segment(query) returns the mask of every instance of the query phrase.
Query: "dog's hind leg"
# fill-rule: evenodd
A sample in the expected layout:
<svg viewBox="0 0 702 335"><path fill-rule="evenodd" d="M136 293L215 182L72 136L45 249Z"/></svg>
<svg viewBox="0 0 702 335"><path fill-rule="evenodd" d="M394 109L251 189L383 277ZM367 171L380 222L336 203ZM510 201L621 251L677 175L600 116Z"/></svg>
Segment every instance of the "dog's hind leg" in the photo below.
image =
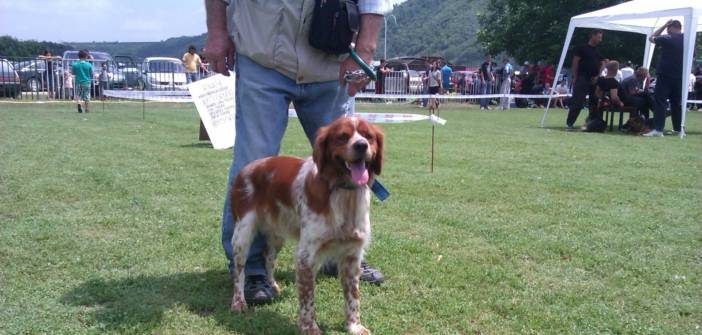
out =
<svg viewBox="0 0 702 335"><path fill-rule="evenodd" d="M240 312L246 309L247 305L245 299L244 291L245 277L245 271L244 271L249 249L251 245L256 229L256 225L257 215L253 212L249 212L235 224L232 242L234 270L233 271L233 294L230 307L232 311Z"/></svg>
<svg viewBox="0 0 702 335"><path fill-rule="evenodd" d="M275 296L279 294L281 290L274 277L274 271L275 269L277 256L282 247L284 243L284 239L276 236L269 235L267 241L267 248L265 256L265 264L267 273L267 277L270 285L274 291Z"/></svg>
<svg viewBox="0 0 702 335"><path fill-rule="evenodd" d="M370 331L361 324L360 319L360 292L359 288L360 272L360 255L351 255L344 258L340 261L338 266L339 270L339 276L344 294L344 309L346 316L346 328L350 334L359 335L369 335Z"/></svg>

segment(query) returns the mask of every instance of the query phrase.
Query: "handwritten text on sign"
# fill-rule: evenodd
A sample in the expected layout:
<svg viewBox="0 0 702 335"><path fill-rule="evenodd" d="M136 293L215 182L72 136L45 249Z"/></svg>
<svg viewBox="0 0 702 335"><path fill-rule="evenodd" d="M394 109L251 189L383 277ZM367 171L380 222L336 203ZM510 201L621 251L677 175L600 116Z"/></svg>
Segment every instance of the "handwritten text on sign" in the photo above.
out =
<svg viewBox="0 0 702 335"><path fill-rule="evenodd" d="M230 148L234 145L235 129L234 125L235 113L235 76L231 72L229 77L220 74L189 84L188 87L194 103L202 121L207 131L214 149L225 149Z"/></svg>

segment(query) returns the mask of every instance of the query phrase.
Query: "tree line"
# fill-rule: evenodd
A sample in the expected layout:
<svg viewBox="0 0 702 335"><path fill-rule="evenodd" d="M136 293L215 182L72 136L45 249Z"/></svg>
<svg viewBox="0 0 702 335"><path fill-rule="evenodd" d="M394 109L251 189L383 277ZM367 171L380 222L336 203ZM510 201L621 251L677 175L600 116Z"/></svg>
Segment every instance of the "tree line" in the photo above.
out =
<svg viewBox="0 0 702 335"><path fill-rule="evenodd" d="M551 63L557 62L561 52L569 21L572 16L618 4L624 0L466 0L408 0L394 8L386 18L386 23L380 33L375 59L408 56L418 57L427 56L441 56L454 64L477 66L482 62L484 53L507 54L519 61L545 61ZM33 57L46 49L57 55L68 49L88 49L108 52L114 56L119 55L131 56L137 59L153 56L181 57L189 45L194 45L200 50L205 43L206 34L177 37L158 42L99 42L62 44L49 42L19 41L9 36L0 36L0 57ZM610 31L605 31L605 37L599 48L603 54L618 60L630 60L635 63L640 63L646 38L641 34ZM575 32L571 47L586 42L587 29L578 28ZM702 57L702 36L698 36L696 48L698 57Z"/></svg>

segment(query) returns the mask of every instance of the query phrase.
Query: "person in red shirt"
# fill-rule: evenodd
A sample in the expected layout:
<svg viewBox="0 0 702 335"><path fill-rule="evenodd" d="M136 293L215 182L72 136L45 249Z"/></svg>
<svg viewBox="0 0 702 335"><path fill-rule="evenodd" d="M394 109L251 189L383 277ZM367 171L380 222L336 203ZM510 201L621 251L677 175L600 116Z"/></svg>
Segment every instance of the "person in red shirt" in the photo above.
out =
<svg viewBox="0 0 702 335"><path fill-rule="evenodd" d="M547 63L543 65L542 65L540 69L540 78L545 87L546 84L552 85L553 84L554 74L554 69L552 65Z"/></svg>

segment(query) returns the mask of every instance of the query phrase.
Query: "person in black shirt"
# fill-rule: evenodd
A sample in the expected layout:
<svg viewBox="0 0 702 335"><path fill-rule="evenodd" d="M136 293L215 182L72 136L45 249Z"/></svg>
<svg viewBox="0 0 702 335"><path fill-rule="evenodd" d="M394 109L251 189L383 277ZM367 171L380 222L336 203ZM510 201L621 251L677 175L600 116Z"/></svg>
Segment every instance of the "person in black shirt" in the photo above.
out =
<svg viewBox="0 0 702 335"><path fill-rule="evenodd" d="M622 87L621 93L625 106L635 107L636 113L641 116L644 120L648 120L649 116L650 102L651 98L648 92L648 86L650 82L649 77L648 69L644 67L639 67L635 72L635 74L623 80L621 85Z"/></svg>
<svg viewBox="0 0 702 335"><path fill-rule="evenodd" d="M671 115L671 119L673 126L673 134L680 131L682 107L681 106L682 84L683 39L681 23L676 20L669 20L666 24L655 31L649 39L653 43L661 47L661 55L656 68L657 77L654 95L655 104L654 107L654 129L642 136L655 137L663 136L663 131L665 124L667 100L670 99ZM667 35L660 35L664 29L667 29Z"/></svg>
<svg viewBox="0 0 702 335"><path fill-rule="evenodd" d="M388 67L385 59L380 59L380 64L377 69L376 74L377 78L375 82L375 93L378 94L384 94L385 92L384 82L387 75L391 70Z"/></svg>
<svg viewBox="0 0 702 335"><path fill-rule="evenodd" d="M494 80L492 56L488 53L485 57L485 62L481 64L479 71L480 87L481 89L480 94L487 94L491 93L490 88ZM480 98L480 109L489 109L489 99L485 98Z"/></svg>
<svg viewBox="0 0 702 335"><path fill-rule="evenodd" d="M45 70L46 68L45 74L42 78L44 82L44 86L47 90L48 96L50 98L57 98L57 87L58 82L55 76L54 77L55 71L54 62L58 57L53 56L49 50L44 50L42 54L37 58L46 61Z"/></svg>
<svg viewBox="0 0 702 335"><path fill-rule="evenodd" d="M619 68L619 63L616 61L612 61L606 64L607 73L607 77L600 77L597 79L596 90L596 95L600 100L604 99L609 100L610 104L618 108L624 107L624 103L621 98L621 88L619 83L615 78L617 72ZM599 111L592 113L591 118L602 118L601 111Z"/></svg>
<svg viewBox="0 0 702 335"><path fill-rule="evenodd" d="M586 96L589 95L589 105L590 111L596 110L595 84L604 58L595 47L602 41L603 34L602 30L590 30L588 43L576 49L574 52L572 64L573 82L573 94L569 104L569 110L566 122L566 130L572 130L575 122L580 112L584 105Z"/></svg>

